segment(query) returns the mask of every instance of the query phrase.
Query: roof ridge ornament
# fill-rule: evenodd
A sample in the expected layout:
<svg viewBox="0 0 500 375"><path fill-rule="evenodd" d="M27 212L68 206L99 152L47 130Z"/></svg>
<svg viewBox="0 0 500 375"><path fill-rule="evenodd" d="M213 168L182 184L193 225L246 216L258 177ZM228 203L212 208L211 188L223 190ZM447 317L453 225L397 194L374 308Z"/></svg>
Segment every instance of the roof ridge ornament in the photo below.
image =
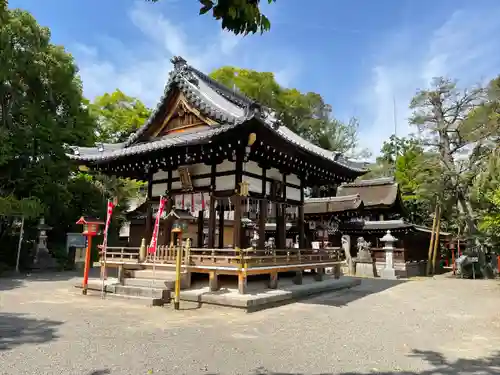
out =
<svg viewBox="0 0 500 375"><path fill-rule="evenodd" d="M173 56L170 61L174 65L174 69L176 70L180 70L182 68L187 66L187 61L183 58L180 56Z"/></svg>

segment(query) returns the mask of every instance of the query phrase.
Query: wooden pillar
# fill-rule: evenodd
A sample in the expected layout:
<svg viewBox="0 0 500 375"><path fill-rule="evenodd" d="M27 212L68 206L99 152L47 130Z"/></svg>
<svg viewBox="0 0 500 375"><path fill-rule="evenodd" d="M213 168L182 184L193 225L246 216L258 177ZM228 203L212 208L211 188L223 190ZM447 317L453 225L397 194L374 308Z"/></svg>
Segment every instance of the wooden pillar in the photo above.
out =
<svg viewBox="0 0 500 375"><path fill-rule="evenodd" d="M286 174L284 173L283 172L282 177L283 194L282 196L283 200L283 204L281 204L280 221L280 230L278 234L280 238L281 247L282 249L286 248L286 201L287 197L286 190Z"/></svg>
<svg viewBox="0 0 500 375"><path fill-rule="evenodd" d="M215 245L215 238L216 216L215 206L216 200L215 194L216 188L216 165L214 161L211 167L211 191L209 207L209 212L208 235L208 248L214 249Z"/></svg>
<svg viewBox="0 0 500 375"><path fill-rule="evenodd" d="M259 223L259 241L258 248L262 250L265 249L265 226L267 219L268 204L266 190L267 185L266 176L266 172L267 172L266 168L262 168L262 200L258 203L260 203L259 212L260 210Z"/></svg>
<svg viewBox="0 0 500 375"><path fill-rule="evenodd" d="M241 248L241 225L242 211L241 198L239 195L235 195L232 199L234 203L234 216L233 239L233 248Z"/></svg>
<svg viewBox="0 0 500 375"><path fill-rule="evenodd" d="M212 292L219 290L218 277L216 271L211 271L209 274L209 291Z"/></svg>
<svg viewBox="0 0 500 375"><path fill-rule="evenodd" d="M218 229L219 233L218 244L218 248L222 249L223 247L224 249L224 206L225 205L221 204L219 206L219 224Z"/></svg>
<svg viewBox="0 0 500 375"><path fill-rule="evenodd" d="M275 221L276 227L274 235L275 239L275 245L277 249L282 249L281 238L280 234L281 232L281 204L279 203L275 203Z"/></svg>
<svg viewBox="0 0 500 375"><path fill-rule="evenodd" d="M273 272L270 274L269 287L271 289L277 289L278 285L278 272Z"/></svg>
<svg viewBox="0 0 500 375"><path fill-rule="evenodd" d="M153 213L152 200L153 178L153 174L152 172L148 172L148 180L146 206L147 204L146 221L146 232L145 236L147 244L149 245L152 236L153 226Z"/></svg>
<svg viewBox="0 0 500 375"><path fill-rule="evenodd" d="M214 249L215 245L215 238L216 216L216 209L215 205L216 201L216 198L213 193L210 198L209 211L208 235L208 248Z"/></svg>
<svg viewBox="0 0 500 375"><path fill-rule="evenodd" d="M300 187L300 203L298 209L298 220L299 242L299 248L304 249L306 248L305 239L305 231L304 210L304 190L305 186L304 182L304 178L301 178Z"/></svg>
<svg viewBox="0 0 500 375"><path fill-rule="evenodd" d="M170 170L166 173L168 173L167 189L166 193L168 201L167 202L166 211L167 215L168 215L175 205L174 196L171 195L172 185L172 170ZM165 231L165 240L164 245L165 245L169 246L171 241L172 218L169 217L165 222L165 227L164 225Z"/></svg>
<svg viewBox="0 0 500 375"><path fill-rule="evenodd" d="M234 216L233 239L233 248L241 248L241 233L242 205L242 201L240 193L240 183L242 182L243 172L243 151L245 151L241 149L236 150L235 175L235 196L231 199L234 204Z"/></svg>
<svg viewBox="0 0 500 375"><path fill-rule="evenodd" d="M199 209L198 213L197 224L197 245L198 249L203 247L203 242L204 232L203 234L204 226L204 211Z"/></svg>

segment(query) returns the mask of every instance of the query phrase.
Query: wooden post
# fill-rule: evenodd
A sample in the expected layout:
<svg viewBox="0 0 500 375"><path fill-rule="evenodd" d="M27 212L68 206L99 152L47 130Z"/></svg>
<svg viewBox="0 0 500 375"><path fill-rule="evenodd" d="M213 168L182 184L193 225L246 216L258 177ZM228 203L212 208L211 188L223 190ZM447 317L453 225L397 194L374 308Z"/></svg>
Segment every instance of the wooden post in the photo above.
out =
<svg viewBox="0 0 500 375"><path fill-rule="evenodd" d="M209 291L212 292L219 290L218 280L218 276L216 271L211 271L209 274Z"/></svg>
<svg viewBox="0 0 500 375"><path fill-rule="evenodd" d="M220 203L219 208L219 221L218 230L219 234L218 241L218 248L222 249L223 247L224 249L224 205Z"/></svg>
<svg viewBox="0 0 500 375"><path fill-rule="evenodd" d="M452 267L453 275L456 275L456 267L455 262L456 264L455 257L455 244L450 242L449 247L451 251L451 255Z"/></svg>
<svg viewBox="0 0 500 375"><path fill-rule="evenodd" d="M434 245L432 263L432 273L435 274L436 272L436 263L437 253L439 250L439 243L441 215L441 210L439 206L438 207L438 215L436 227L436 233L434 241Z"/></svg>
<svg viewBox="0 0 500 375"><path fill-rule="evenodd" d="M283 247L281 243L281 235L280 237L281 229L281 204L276 202L274 203L275 209L275 225L276 223L274 236L275 238L275 245L277 249L282 249Z"/></svg>
<svg viewBox="0 0 500 375"><path fill-rule="evenodd" d="M280 228L279 236L280 238L281 248L284 249L286 248L286 232L287 234L286 227L287 222L286 219L286 201L287 197L286 188L286 173L282 173L282 177L283 193L282 197L283 199L283 204L281 205Z"/></svg>
<svg viewBox="0 0 500 375"><path fill-rule="evenodd" d="M426 275L428 276L430 275L432 258L432 254L434 246L434 234L436 229L436 225L438 213L438 207L436 204L431 233L431 237L429 245L428 254L428 260L426 270Z"/></svg>
<svg viewBox="0 0 500 375"><path fill-rule="evenodd" d="M267 189L267 184L266 175L267 171L266 168L262 168L262 179L261 184L262 196L262 200L258 203L260 203L259 212L260 210L259 217L259 241L258 248L264 251L265 247L265 227L267 219L268 204L266 191Z"/></svg>
<svg viewBox="0 0 500 375"><path fill-rule="evenodd" d="M216 217L216 213L215 204L216 198L213 193L210 198L209 211L208 237L208 247L213 249L215 246L215 235Z"/></svg>
<svg viewBox="0 0 500 375"><path fill-rule="evenodd" d="M165 220L164 227L165 233L164 240L163 244L168 246L171 240L172 233L171 232L173 222L173 218L170 216ZM168 215L174 207L174 197L168 194L167 198L167 202L165 211Z"/></svg>
<svg viewBox="0 0 500 375"><path fill-rule="evenodd" d="M241 221L242 213L241 196L237 195L236 195L231 199L234 203L234 214L233 237L233 248L236 249L240 249L241 247Z"/></svg>
<svg viewBox="0 0 500 375"><path fill-rule="evenodd" d="M277 289L278 285L278 272L274 271L275 272L271 272L270 277L269 284L269 288L272 289Z"/></svg>
<svg viewBox="0 0 500 375"><path fill-rule="evenodd" d="M146 239L144 238L142 238L140 247L139 252L139 262L143 263L146 259L147 254L146 247Z"/></svg>
<svg viewBox="0 0 500 375"><path fill-rule="evenodd" d="M203 242L204 230L204 211L199 209L198 213L197 224L197 245L195 245L199 248L202 248L204 244Z"/></svg>
<svg viewBox="0 0 500 375"><path fill-rule="evenodd" d="M300 183L300 204L298 208L298 219L299 241L299 248L304 249L306 248L305 239L305 230L304 209L304 178L301 178Z"/></svg>
<svg viewBox="0 0 500 375"><path fill-rule="evenodd" d="M215 239L216 217L215 207L216 201L215 193L216 191L216 166L215 161L212 161L211 167L210 180L210 186L211 190L209 208L208 233L208 248L214 249L215 245Z"/></svg>
<svg viewBox="0 0 500 375"><path fill-rule="evenodd" d="M179 310L180 306L180 300L181 278L181 270L182 252L182 248L179 240L179 242L177 245L176 267L176 276L175 287L174 308L175 310Z"/></svg>
<svg viewBox="0 0 500 375"><path fill-rule="evenodd" d="M91 259L91 250L92 236L88 235L87 238L87 247L85 261L84 273L82 289L82 293L83 295L87 295L88 283L89 271Z"/></svg>
<svg viewBox="0 0 500 375"><path fill-rule="evenodd" d="M146 238L148 244L151 240L153 228L153 217L152 200L153 178L153 174L149 173L148 177L147 196L146 203L147 207L146 220Z"/></svg>

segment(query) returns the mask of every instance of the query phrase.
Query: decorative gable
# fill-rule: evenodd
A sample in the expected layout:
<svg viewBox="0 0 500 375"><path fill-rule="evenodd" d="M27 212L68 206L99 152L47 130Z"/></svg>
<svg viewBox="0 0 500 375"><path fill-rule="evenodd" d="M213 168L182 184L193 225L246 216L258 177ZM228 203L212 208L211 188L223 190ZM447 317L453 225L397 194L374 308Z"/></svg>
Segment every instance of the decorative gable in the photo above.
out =
<svg viewBox="0 0 500 375"><path fill-rule="evenodd" d="M196 128L203 129L217 124L216 122L204 116L195 108L190 105L186 100L183 94L179 93L174 100L172 100L163 121L153 133L152 136L157 137L173 133L182 132Z"/></svg>

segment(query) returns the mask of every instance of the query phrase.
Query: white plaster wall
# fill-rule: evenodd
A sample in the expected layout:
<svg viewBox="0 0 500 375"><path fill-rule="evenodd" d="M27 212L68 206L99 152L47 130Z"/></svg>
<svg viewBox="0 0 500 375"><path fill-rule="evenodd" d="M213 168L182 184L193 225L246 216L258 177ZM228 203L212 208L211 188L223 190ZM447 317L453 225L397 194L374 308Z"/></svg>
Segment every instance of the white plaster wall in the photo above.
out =
<svg viewBox="0 0 500 375"><path fill-rule="evenodd" d="M152 191L152 195L153 197L157 197L164 194L167 189L168 185L167 183L161 183L157 184L153 184Z"/></svg>
<svg viewBox="0 0 500 375"><path fill-rule="evenodd" d="M234 174L229 176L220 176L216 177L216 191L235 189L235 178Z"/></svg>
<svg viewBox="0 0 500 375"><path fill-rule="evenodd" d="M244 176L243 177L243 181L244 181L248 182L249 186L249 191L255 193L259 193L259 195L262 191L262 184L261 180L252 177Z"/></svg>
<svg viewBox="0 0 500 375"><path fill-rule="evenodd" d="M300 199L300 189L290 187L286 187L286 197L287 199L291 199L299 201Z"/></svg>

